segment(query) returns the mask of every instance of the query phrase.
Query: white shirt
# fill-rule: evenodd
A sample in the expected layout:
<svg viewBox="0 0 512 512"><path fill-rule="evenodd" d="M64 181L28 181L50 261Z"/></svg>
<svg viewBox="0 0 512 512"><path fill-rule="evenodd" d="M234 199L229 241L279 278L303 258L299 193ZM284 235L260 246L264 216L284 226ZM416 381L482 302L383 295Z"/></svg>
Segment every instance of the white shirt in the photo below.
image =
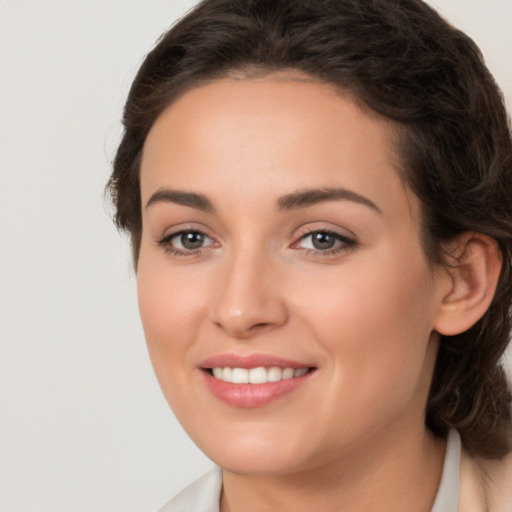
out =
<svg viewBox="0 0 512 512"><path fill-rule="evenodd" d="M222 489L222 472L219 468L215 468L183 490L173 499L157 512L219 512L220 497ZM461 444L459 435L455 430L451 430L448 436L446 453L441 480L433 507L431 512L457 512L459 503L460 477Z"/></svg>

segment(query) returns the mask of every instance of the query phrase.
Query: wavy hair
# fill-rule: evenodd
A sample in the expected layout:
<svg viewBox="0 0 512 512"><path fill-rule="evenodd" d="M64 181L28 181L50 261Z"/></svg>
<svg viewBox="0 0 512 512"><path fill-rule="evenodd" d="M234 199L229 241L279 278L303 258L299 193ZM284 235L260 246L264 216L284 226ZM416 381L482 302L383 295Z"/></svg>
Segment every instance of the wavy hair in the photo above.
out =
<svg viewBox="0 0 512 512"><path fill-rule="evenodd" d="M235 74L267 73L285 69L300 70L319 80L353 92L363 103L398 126L397 151L401 161L403 178L422 203L423 248L432 263L444 263L443 246L466 231L485 233L497 241L503 264L494 300L485 314L470 330L455 336L441 336L436 365L426 409L426 425L436 435L445 436L450 428L457 429L467 450L472 454L497 459L512 450L511 392L503 366L503 355L510 338L512 290L512 144L510 127L501 93L484 63L477 45L466 35L452 26L421 0L204 0L164 34L146 57L132 85L124 110L124 133L114 161L114 168L108 187L112 197L118 227L129 232L136 266L142 231L139 177L139 166L145 138L158 116L183 92L206 81Z"/></svg>

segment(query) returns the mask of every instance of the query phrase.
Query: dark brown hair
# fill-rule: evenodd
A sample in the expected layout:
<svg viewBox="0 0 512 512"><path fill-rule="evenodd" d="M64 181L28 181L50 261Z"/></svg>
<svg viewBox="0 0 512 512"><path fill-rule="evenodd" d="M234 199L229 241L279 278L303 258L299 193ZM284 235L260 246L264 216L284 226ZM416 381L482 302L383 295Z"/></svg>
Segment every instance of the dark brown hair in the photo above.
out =
<svg viewBox="0 0 512 512"><path fill-rule="evenodd" d="M400 134L397 145L405 181L421 201L425 252L433 263L442 263L445 244L467 231L483 232L496 240L501 252L503 266L494 300L483 318L467 331L457 336L442 336L426 411L426 424L436 435L445 436L449 428L458 429L464 445L472 454L499 458L512 449L511 391L502 364L511 329L512 275L512 145L510 129L501 93L490 74L476 45L468 36L451 26L421 0L205 0L167 32L145 59L133 83L124 112L124 134L116 155L109 187L116 210L115 223L131 235L135 265L138 257L142 229L139 178L139 165L146 136L159 115L181 93L202 82L236 73L271 72L286 69L300 70L317 79L352 92L371 109L394 121Z"/></svg>

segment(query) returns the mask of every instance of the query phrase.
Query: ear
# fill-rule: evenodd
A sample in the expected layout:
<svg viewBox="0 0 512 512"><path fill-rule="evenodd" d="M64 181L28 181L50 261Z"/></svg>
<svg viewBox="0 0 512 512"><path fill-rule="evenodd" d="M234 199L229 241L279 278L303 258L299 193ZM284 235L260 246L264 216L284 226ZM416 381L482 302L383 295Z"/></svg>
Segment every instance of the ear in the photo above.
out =
<svg viewBox="0 0 512 512"><path fill-rule="evenodd" d="M440 293L441 299L435 320L434 329L442 335L454 335L462 333L471 327L485 314L493 299L502 265L501 256L497 243L493 238L480 233L468 232L459 237L449 248L449 262L441 269L444 274L441 278L443 282Z"/></svg>

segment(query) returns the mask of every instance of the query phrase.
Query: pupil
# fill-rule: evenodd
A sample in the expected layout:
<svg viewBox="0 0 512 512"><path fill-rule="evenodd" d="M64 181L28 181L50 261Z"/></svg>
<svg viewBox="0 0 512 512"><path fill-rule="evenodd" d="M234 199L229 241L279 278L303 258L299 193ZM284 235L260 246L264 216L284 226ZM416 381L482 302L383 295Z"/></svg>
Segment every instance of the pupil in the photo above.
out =
<svg viewBox="0 0 512 512"><path fill-rule="evenodd" d="M199 248L203 245L204 239L204 235L200 233L194 232L189 232L181 234L181 242L184 248L189 249L195 249Z"/></svg>
<svg viewBox="0 0 512 512"><path fill-rule="evenodd" d="M327 233L315 233L312 238L313 246L317 249L322 250L329 249L333 247L335 243L335 238Z"/></svg>

